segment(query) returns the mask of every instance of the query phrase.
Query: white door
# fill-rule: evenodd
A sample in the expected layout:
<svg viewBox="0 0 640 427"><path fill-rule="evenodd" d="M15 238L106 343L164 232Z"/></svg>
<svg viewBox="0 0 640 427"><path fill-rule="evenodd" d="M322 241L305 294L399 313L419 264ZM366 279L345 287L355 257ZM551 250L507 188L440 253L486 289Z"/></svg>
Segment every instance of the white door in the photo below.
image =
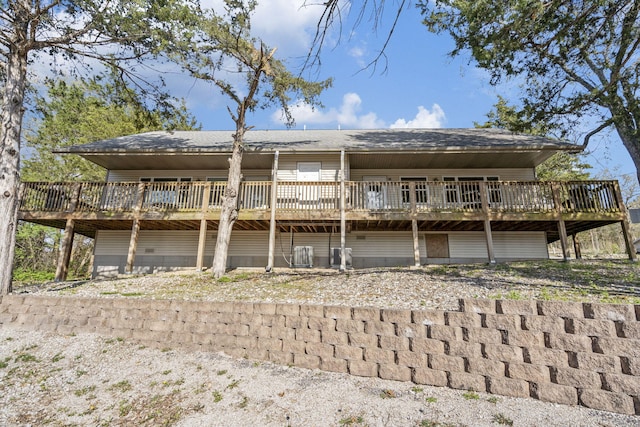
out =
<svg viewBox="0 0 640 427"><path fill-rule="evenodd" d="M317 182L321 180L321 162L297 162L297 182ZM306 202L317 202L319 197L318 187L314 185L302 185L298 187L298 200Z"/></svg>

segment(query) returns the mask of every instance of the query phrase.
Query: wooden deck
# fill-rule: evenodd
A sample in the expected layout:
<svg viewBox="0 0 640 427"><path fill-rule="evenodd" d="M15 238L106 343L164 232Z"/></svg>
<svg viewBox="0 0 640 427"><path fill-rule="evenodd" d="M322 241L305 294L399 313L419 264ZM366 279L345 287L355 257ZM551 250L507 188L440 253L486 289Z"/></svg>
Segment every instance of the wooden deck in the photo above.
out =
<svg viewBox="0 0 640 427"><path fill-rule="evenodd" d="M549 243L560 239L565 259L569 258L568 237L580 232L612 223L620 223L630 259L636 259L626 212L618 183L613 181L537 182L463 181L427 182L418 181L382 182L273 182L242 182L238 205L239 210L235 230L269 230L269 271L273 264L273 245L276 230L302 232L339 232L343 248L345 233L356 231L412 231L416 265L420 263L418 247L419 232L434 231L483 231L486 237L488 262L495 262L492 231L545 231ZM18 218L26 221L65 229L56 279L64 281L69 262L74 232L94 238L97 230L132 230L126 271L132 271L140 230L200 230L197 269L203 268L206 232L217 228L226 182L106 182L70 183L26 182L21 185Z"/></svg>
<svg viewBox="0 0 640 427"><path fill-rule="evenodd" d="M624 220L626 216L617 181L543 182L403 182L345 182L345 199L344 214L350 228L358 230L411 230L412 221L417 221L419 231L480 230L487 219L499 230L543 230L548 232L550 242L559 239L556 222L564 219L569 234ZM29 182L22 184L19 214L21 220L64 228L67 220L76 220L75 231L92 237L98 229L130 229L135 219L142 220L142 229L194 230L199 228L201 220L207 220L214 229L219 218L226 182L175 182L149 183L103 182L71 183ZM240 192L238 229L269 230L271 211L275 208L275 219L281 229L294 228L301 231L322 231L338 226L341 218L340 182L277 182L275 192L271 182L243 182Z"/></svg>

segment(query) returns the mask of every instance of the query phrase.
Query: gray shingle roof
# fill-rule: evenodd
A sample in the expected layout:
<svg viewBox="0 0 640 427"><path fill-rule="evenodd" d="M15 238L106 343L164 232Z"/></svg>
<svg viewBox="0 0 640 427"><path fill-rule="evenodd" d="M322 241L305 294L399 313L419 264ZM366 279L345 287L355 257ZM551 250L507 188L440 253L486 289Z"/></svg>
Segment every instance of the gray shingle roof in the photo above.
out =
<svg viewBox="0 0 640 427"><path fill-rule="evenodd" d="M471 128L467 129L393 129L371 130L254 130L245 133L246 152L272 152L279 150L284 152L319 151L338 151L343 149L349 152L433 151L438 152L448 151L536 150L544 149L555 150L581 150L580 146L545 137L517 134L498 129ZM87 154L92 153L213 153L230 152L233 140L233 131L158 131L122 137L69 147L57 151L61 153Z"/></svg>

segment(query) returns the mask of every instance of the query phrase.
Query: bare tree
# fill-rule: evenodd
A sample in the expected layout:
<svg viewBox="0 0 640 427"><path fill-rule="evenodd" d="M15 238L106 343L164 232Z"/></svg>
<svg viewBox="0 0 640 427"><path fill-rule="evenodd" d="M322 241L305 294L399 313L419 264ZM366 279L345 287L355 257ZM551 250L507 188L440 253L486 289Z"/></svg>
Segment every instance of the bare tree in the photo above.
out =
<svg viewBox="0 0 640 427"><path fill-rule="evenodd" d="M383 25L386 15L385 7L389 1L381 0L367 0L362 3L357 10L352 10L353 3L342 0L330 0L323 2L318 2L310 0L305 0L303 7L321 7L323 10L317 24L312 44L305 61L304 68L310 67L321 66L322 53L328 34L337 27L339 41L342 37L343 29L343 20L351 13L355 12L356 16L352 28L357 28L366 20L372 27L374 31L378 31ZM375 70L380 62L384 61L383 72L386 71L388 65L386 51L399 22L400 16L413 3L407 0L399 0L392 3L391 10L392 18L390 26L386 31L384 42L376 54L363 69L373 68Z"/></svg>

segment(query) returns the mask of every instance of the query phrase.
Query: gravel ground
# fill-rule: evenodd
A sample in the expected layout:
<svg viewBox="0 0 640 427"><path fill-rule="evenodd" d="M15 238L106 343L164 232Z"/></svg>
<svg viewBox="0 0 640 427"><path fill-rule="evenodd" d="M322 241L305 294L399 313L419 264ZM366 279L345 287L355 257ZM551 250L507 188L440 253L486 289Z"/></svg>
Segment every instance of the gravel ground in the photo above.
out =
<svg viewBox="0 0 640 427"><path fill-rule="evenodd" d="M640 418L525 399L511 398L360 377L234 359L218 354L151 349L118 339L107 339L92 335L60 336L34 332L19 332L6 325L0 328L0 426L127 426L131 425L228 426L489 426L502 425L529 426L640 426ZM270 275L254 270L237 270L217 281L207 274L186 272L93 281L17 286L14 292L79 297L178 299L312 303L381 307L457 309L458 299L471 297L555 299L589 301L640 303L640 266L622 261L560 263L550 261L538 263L517 263L488 267L483 265L426 267L418 269L379 269L357 270L344 274L325 270L281 271Z"/></svg>
<svg viewBox="0 0 640 427"><path fill-rule="evenodd" d="M594 261L567 262L549 261L513 263L489 266L485 264L429 266L414 269L404 268L381 268L353 270L343 274L335 270L279 269L276 273L268 274L256 269L236 269L217 281L210 274L187 271L141 276L123 276L116 279L43 284L17 287L14 292L22 292L81 297L175 299L222 301L237 301L364 306L387 308L432 309L457 310L459 298L530 299L628 303L640 304L640 264L620 260Z"/></svg>
<svg viewBox="0 0 640 427"><path fill-rule="evenodd" d="M186 353L176 349L156 350L115 339L107 339L93 335L59 336L35 332L19 332L3 327L0 334L0 426L134 426L249 426L494 426L499 425L534 426L637 426L640 420L636 417L541 402L531 399L511 398L389 381L232 359L220 354Z"/></svg>

